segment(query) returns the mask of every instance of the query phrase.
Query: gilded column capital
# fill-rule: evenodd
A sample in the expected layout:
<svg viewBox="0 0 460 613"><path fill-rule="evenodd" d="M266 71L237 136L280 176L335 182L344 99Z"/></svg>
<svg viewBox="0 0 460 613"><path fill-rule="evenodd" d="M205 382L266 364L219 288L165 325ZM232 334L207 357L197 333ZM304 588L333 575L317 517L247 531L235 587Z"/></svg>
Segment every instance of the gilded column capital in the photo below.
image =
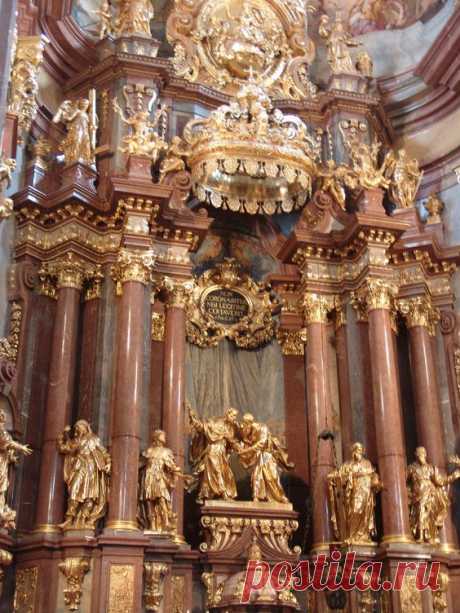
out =
<svg viewBox="0 0 460 613"><path fill-rule="evenodd" d="M327 323L328 314L336 308L336 296L320 294L310 292L306 292L303 297L301 304L303 311L306 324L317 323Z"/></svg>
<svg viewBox="0 0 460 613"><path fill-rule="evenodd" d="M430 298L426 296L417 296L412 298L402 299L398 301L397 305L399 311L403 316L409 329L418 326L426 327L431 336L435 336L436 332L436 325L440 320L439 310L435 307L433 305Z"/></svg>
<svg viewBox="0 0 460 613"><path fill-rule="evenodd" d="M161 288L165 291L166 300L165 304L166 308L172 308L172 307L184 309L188 306L193 292L194 286L193 280L189 280L184 282L173 279L169 277L164 277L162 281Z"/></svg>
<svg viewBox="0 0 460 613"><path fill-rule="evenodd" d="M152 268L155 262L155 256L151 250L146 251L122 249L119 253L117 262L112 267L112 277L116 284L116 289L117 295L121 295L123 284L129 282L135 282L147 285L150 281Z"/></svg>
<svg viewBox="0 0 460 613"><path fill-rule="evenodd" d="M373 310L381 309L386 310L393 311L395 307L395 301L398 291L398 285L390 280L377 278L369 278L354 292L352 300L354 308L361 314L365 311L369 312Z"/></svg>
<svg viewBox="0 0 460 613"><path fill-rule="evenodd" d="M277 339L282 349L283 355L292 356L303 356L305 352L305 345L307 342L307 332L306 328L302 328L299 330L278 329L277 334Z"/></svg>
<svg viewBox="0 0 460 613"><path fill-rule="evenodd" d="M98 267L87 262L77 257L71 252L65 253L65 255L54 260L43 264L38 273L43 287L43 293L54 297L54 293L53 289L72 288L81 291L85 281L95 274Z"/></svg>

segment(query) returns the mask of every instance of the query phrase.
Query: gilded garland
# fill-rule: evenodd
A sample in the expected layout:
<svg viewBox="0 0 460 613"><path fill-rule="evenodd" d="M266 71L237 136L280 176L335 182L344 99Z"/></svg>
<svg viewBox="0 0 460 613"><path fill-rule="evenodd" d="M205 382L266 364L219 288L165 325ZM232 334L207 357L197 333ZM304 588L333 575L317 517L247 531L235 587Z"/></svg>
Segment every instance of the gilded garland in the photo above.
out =
<svg viewBox="0 0 460 613"><path fill-rule="evenodd" d="M225 338L231 339L239 348L250 349L258 347L272 340L276 333L277 323L273 316L274 311L278 308L279 303L264 286L257 283L239 270L238 264L233 259L227 259L215 268L206 272L197 280L193 292L193 297L187 308L187 335L188 341L201 347L215 346Z"/></svg>

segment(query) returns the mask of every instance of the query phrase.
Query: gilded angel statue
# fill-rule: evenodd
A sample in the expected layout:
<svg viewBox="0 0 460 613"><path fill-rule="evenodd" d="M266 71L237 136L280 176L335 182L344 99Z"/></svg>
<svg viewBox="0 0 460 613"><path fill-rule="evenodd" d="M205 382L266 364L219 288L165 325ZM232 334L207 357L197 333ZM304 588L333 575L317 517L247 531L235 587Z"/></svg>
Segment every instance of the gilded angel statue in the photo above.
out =
<svg viewBox="0 0 460 613"><path fill-rule="evenodd" d="M256 422L252 414L246 412L239 427L240 444L237 451L241 464L246 468L251 470L252 497L254 501L261 501L285 503L289 502L285 494L280 481L280 469L289 470L295 466L288 459L287 453L277 438L270 431L266 424Z"/></svg>
<svg viewBox="0 0 460 613"><path fill-rule="evenodd" d="M414 205L415 199L422 180L423 174L416 159L409 159L405 149L400 149L395 156L392 150L387 156L387 175L392 178L389 191L391 200L396 204L398 208L407 208Z"/></svg>
<svg viewBox="0 0 460 613"><path fill-rule="evenodd" d="M95 104L88 98L81 98L75 101L66 100L62 103L57 112L53 118L54 123L64 122L67 129L67 135L61 143L60 148L64 155L66 165L68 166L77 162L89 165L93 165L95 161L96 135L98 124L95 108Z"/></svg>
<svg viewBox="0 0 460 613"><path fill-rule="evenodd" d="M119 148L119 151L131 155L146 156L152 158L152 164L157 162L160 152L167 149L167 144L164 139L164 135L159 135L159 127L161 121L165 122L167 117L167 109L166 105L162 105L156 110L152 120L151 116L153 105L156 99L156 93L151 98L145 111L143 108L132 109L127 104L128 116L122 110L116 98L113 99L113 107L115 111L120 117L123 122L129 127L130 133L122 138L124 146Z"/></svg>
<svg viewBox="0 0 460 613"><path fill-rule="evenodd" d="M325 168L321 168L318 175L319 181L319 189L324 192L329 194L339 204L341 208L345 210L346 204L346 187L352 190L356 189L358 185L358 181L354 172L347 165L337 165L334 160L327 160Z"/></svg>
<svg viewBox="0 0 460 613"><path fill-rule="evenodd" d="M329 501L331 512L331 520L336 538L342 542L349 544L366 544L372 542L372 537L376 537L375 514L375 496L382 488L382 484L376 471L369 460L364 457L364 446L358 442L352 445L351 450L352 457L351 461L346 462L327 475Z"/></svg>
<svg viewBox="0 0 460 613"><path fill-rule="evenodd" d="M113 19L112 8L110 0L103 0L98 10L92 12L100 17L99 34L99 39L102 40L106 37L112 35L114 32L114 24Z"/></svg>
<svg viewBox="0 0 460 613"><path fill-rule="evenodd" d="M172 510L171 497L178 476L183 476L181 469L176 463L172 450L166 447L166 433L162 430L155 430L152 437L152 444L141 455L139 499L140 506L139 513L140 523L144 529L158 533L174 533L176 526L176 517Z"/></svg>
<svg viewBox="0 0 460 613"><path fill-rule="evenodd" d="M411 528L414 538L419 542L425 542L433 544L439 543L439 532L443 525L449 509L449 498L448 487L451 483L460 478L460 469L458 468L451 474L447 476L442 474L438 467L428 463L426 448L418 447L415 452L415 462L408 466L407 473L407 481L409 497L409 516Z"/></svg>
<svg viewBox="0 0 460 613"><path fill-rule="evenodd" d="M64 466L64 479L67 486L68 502L65 520L60 526L64 529L94 529L98 520L104 516L107 504L111 466L111 460L110 456L97 435L93 433L90 424L85 420L78 420L73 427L67 426L59 437L57 443L59 452L65 455Z"/></svg>
<svg viewBox="0 0 460 613"><path fill-rule="evenodd" d="M5 196L6 190L11 186L12 174L16 167L16 160L11 158L11 159L0 156L0 220L9 217L13 210L13 200Z"/></svg>
<svg viewBox="0 0 460 613"><path fill-rule="evenodd" d="M228 409L223 416L200 419L187 402L190 425L193 433L190 454L190 458L193 468L193 475L198 481L198 490L197 503L202 504L205 500L214 499L221 499L228 500L235 499L237 495L236 481L230 465L230 456L237 448L238 444L237 437L237 419L238 411L232 408Z"/></svg>
<svg viewBox="0 0 460 613"><path fill-rule="evenodd" d="M4 411L0 409L0 528L5 529L15 529L16 512L7 505L7 496L9 484L9 465L18 463L18 459L16 452L22 453L24 455L31 455L32 449L27 445L23 445L14 440L5 427L6 417Z"/></svg>

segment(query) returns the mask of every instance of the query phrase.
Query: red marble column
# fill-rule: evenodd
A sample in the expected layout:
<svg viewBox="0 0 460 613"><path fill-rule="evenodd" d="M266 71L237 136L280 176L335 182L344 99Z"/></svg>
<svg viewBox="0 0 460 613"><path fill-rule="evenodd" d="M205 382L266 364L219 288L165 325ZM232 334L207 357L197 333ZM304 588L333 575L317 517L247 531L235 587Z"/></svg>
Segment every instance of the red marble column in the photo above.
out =
<svg viewBox="0 0 460 613"><path fill-rule="evenodd" d="M369 370L370 358L369 335L369 326L366 312L365 318L360 318L359 314L357 324L359 329L361 362L360 360L362 376L361 379L362 384L363 414L366 441L366 451L368 457L375 466L377 463L377 447L374 416L372 385L370 378L372 375Z"/></svg>
<svg viewBox="0 0 460 613"><path fill-rule="evenodd" d="M185 433L185 412L184 408L185 396L185 361L186 339L186 314L185 309L191 288L187 283L176 283L167 278L165 282L166 294L165 318L164 358L163 365L163 399L162 424L167 436L167 446L172 449L178 465L183 471L185 463L184 439ZM178 479L173 495L172 505L174 511L177 515L177 542L184 542L183 534L184 518L184 489L182 479Z"/></svg>
<svg viewBox="0 0 460 613"><path fill-rule="evenodd" d="M83 267L70 256L49 266L48 273L57 277L57 302L51 351L45 419L44 420L39 483L35 522L35 531L46 532L59 532L58 524L63 521L65 487L63 477L63 460L57 449L57 438L72 418L72 409L77 348L80 295L84 276Z"/></svg>
<svg viewBox="0 0 460 613"><path fill-rule="evenodd" d="M416 419L418 444L426 448L429 462L439 467L443 472L447 471L442 419L436 373L436 365L432 337L435 333L435 313L430 301L425 297L418 297L400 302L406 318L406 323L409 331L410 357ZM455 548L457 539L450 513L440 534L441 543L445 547Z"/></svg>
<svg viewBox="0 0 460 613"><path fill-rule="evenodd" d="M111 443L112 471L108 514L106 528L110 530L132 531L138 529L137 514L141 416L144 383L143 379L144 345L144 324L145 286L149 279L148 256L143 256L142 252L123 252L114 271L114 276L121 294L118 305L117 342L114 401L112 408L112 436Z"/></svg>
<svg viewBox="0 0 460 613"><path fill-rule="evenodd" d="M333 441L321 439L320 434L333 429L333 421L329 383L327 336L327 314L333 307L334 303L331 297L311 293L307 293L304 298L305 320L307 327L306 374L308 421L311 478L310 479L313 504L313 549L324 547L333 540L327 491L327 476L334 468Z"/></svg>
<svg viewBox="0 0 460 613"><path fill-rule="evenodd" d="M406 484L406 463L402 416L398 387L397 364L391 321L391 310L393 306L393 297L396 292L395 288L386 281L378 279L368 279L365 285L360 289L360 293L366 303L369 315L370 368L372 381L375 427L377 439L378 469L384 485L382 493L382 508L384 537L382 542L412 542L408 514L408 500Z"/></svg>

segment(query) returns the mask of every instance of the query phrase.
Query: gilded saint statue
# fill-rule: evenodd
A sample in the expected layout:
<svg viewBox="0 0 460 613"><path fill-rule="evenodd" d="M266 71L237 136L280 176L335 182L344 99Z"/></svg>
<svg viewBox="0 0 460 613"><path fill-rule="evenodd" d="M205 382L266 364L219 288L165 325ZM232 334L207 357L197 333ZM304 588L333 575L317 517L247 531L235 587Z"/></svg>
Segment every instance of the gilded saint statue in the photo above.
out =
<svg viewBox="0 0 460 613"><path fill-rule="evenodd" d="M140 507L140 523L144 529L157 533L173 533L176 528L176 517L172 510L171 499L171 494L178 476L182 474L180 469L176 464L172 450L166 447L166 433L162 430L154 430L151 446L144 451L141 456L140 487L139 493Z"/></svg>
<svg viewBox="0 0 460 613"><path fill-rule="evenodd" d="M391 177L391 182L389 192L391 200L396 204L398 208L405 208L412 207L415 202L416 195L420 186L423 174L416 159L409 158L405 149L400 149L395 156L392 151L387 157L387 171Z"/></svg>
<svg viewBox="0 0 460 613"><path fill-rule="evenodd" d="M78 420L73 427L67 426L59 437L57 443L59 452L65 455L64 466L64 479L67 487L68 497L68 502L65 520L60 526L64 529L94 529L97 521L104 516L107 502L111 467L111 459L97 435L93 433L90 424L85 420Z"/></svg>
<svg viewBox="0 0 460 613"><path fill-rule="evenodd" d="M338 10L334 23L330 25L330 19L328 15L324 15L320 18L319 31L319 35L325 40L328 52L327 57L329 65L333 74L340 74L355 75L357 72L350 54L350 48L359 46L362 44L355 40L352 35L348 32L342 18L340 11Z"/></svg>
<svg viewBox="0 0 460 613"><path fill-rule="evenodd" d="M442 474L438 467L428 463L426 448L418 447L415 452L415 462L408 466L407 479L409 497L410 519L411 530L416 541L434 544L439 543L439 532L443 525L449 509L449 500L448 485L460 477L460 469L456 469L451 475L446 476Z"/></svg>
<svg viewBox="0 0 460 613"><path fill-rule="evenodd" d="M138 35L146 37L151 37L151 22L154 16L154 10L152 0L121 0L119 15L117 20L116 29L119 36L125 36Z"/></svg>
<svg viewBox="0 0 460 613"><path fill-rule="evenodd" d="M97 128L97 117L95 111L95 105L87 98L81 98L75 101L66 100L62 103L57 112L53 118L54 123L64 122L67 129L67 135L61 143L60 148L64 155L66 165L68 166L77 162L88 165L93 165L95 161L96 134Z"/></svg>
<svg viewBox="0 0 460 613"><path fill-rule="evenodd" d="M392 162L388 156L379 165L379 153L381 148L381 144L376 138L370 145L355 139L347 139L345 143L352 162L352 167L360 187L364 189L375 189L379 188L388 189L391 180L387 177L389 164Z"/></svg>
<svg viewBox="0 0 460 613"><path fill-rule="evenodd" d="M338 469L331 472L327 477L328 485L329 502L331 510L331 520L336 538L340 541L347 544L367 544L372 542L372 537L376 537L375 514L375 495L383 488L379 476L370 461L364 457L365 450L361 443L357 442L352 445L351 450L352 460L343 463Z"/></svg>
<svg viewBox="0 0 460 613"><path fill-rule="evenodd" d="M166 152L166 154L160 165L160 170L159 183L163 183L167 175L171 173L180 172L185 170L186 166L184 159L190 155L190 149L180 136L174 136Z"/></svg>
<svg viewBox="0 0 460 613"><path fill-rule="evenodd" d="M190 458L193 468L193 475L199 481L197 501L201 505L205 500L214 499L221 499L228 500L235 499L237 495L236 481L230 465L230 455L238 449L237 432L237 419L238 411L232 408L228 409L223 416L204 419L199 419L196 413L187 405L189 414L190 426L193 432L190 453Z"/></svg>
<svg viewBox="0 0 460 613"><path fill-rule="evenodd" d="M10 434L6 429L5 425L6 419L4 411L0 409L0 529L15 529L16 512L7 505L7 496L9 484L9 466L18 462L17 452L27 455L32 454L32 449L27 445L23 445L14 440Z"/></svg>
<svg viewBox="0 0 460 613"><path fill-rule="evenodd" d="M251 476L252 496L254 501L287 503L288 501L280 481L280 469L289 470L295 466L288 459L287 453L276 436L273 436L266 424L256 422L252 414L248 413L243 416L239 429L240 443L238 453L241 464L246 468L251 470Z"/></svg>

